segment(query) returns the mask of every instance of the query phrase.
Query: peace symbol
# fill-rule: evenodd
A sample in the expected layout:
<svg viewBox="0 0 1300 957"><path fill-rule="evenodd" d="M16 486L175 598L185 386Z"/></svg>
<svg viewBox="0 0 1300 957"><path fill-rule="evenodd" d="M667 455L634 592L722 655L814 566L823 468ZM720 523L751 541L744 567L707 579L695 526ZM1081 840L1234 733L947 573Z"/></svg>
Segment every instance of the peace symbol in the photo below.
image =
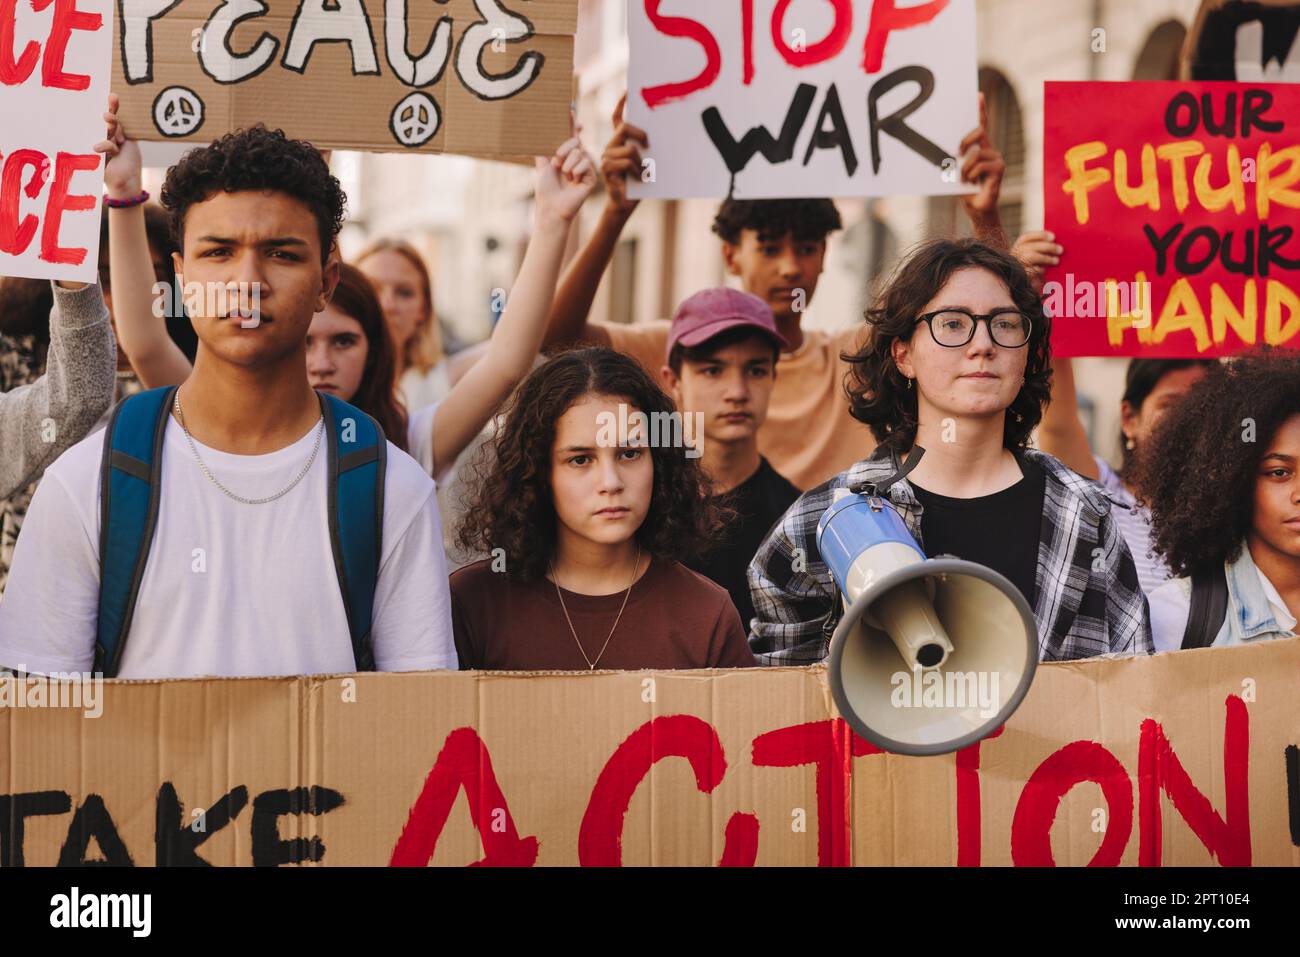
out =
<svg viewBox="0 0 1300 957"><path fill-rule="evenodd" d="M156 128L163 135L169 137L178 137L190 134L201 126L204 116L204 106L202 100L190 89L174 85L163 90L154 101L153 116Z"/></svg>
<svg viewBox="0 0 1300 957"><path fill-rule="evenodd" d="M440 124L440 114L434 101L424 94L417 92L408 95L397 104L391 116L390 128L396 140L404 146L417 147L429 141L436 133Z"/></svg>

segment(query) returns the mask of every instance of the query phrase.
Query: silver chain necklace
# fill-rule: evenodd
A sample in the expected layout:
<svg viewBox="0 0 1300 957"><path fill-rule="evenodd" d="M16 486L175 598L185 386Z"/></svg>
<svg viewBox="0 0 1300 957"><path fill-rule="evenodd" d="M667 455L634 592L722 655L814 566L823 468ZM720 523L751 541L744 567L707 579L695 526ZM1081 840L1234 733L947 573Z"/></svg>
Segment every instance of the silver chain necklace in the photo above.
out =
<svg viewBox="0 0 1300 957"><path fill-rule="evenodd" d="M320 447L324 429L324 419L322 415L311 456L301 471L286 488L274 495L257 499L245 498L230 491L214 476L200 457L193 439L186 426L179 397L179 389L174 396L174 408L194 458L203 474L226 496L242 504L251 505L265 504L279 499L293 489L306 475L314 462Z"/></svg>

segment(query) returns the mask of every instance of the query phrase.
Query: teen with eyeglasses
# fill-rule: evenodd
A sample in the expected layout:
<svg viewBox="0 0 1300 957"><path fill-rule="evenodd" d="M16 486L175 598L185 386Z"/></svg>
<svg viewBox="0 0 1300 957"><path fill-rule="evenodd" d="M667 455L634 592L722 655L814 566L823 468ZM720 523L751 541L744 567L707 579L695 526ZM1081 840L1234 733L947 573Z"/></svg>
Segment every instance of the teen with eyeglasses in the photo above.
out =
<svg viewBox="0 0 1300 957"><path fill-rule="evenodd" d="M875 486L890 499L927 555L952 555L994 568L1020 589L1035 612L1042 660L1074 659L1109 653L1150 653L1151 640L1147 609L1133 562L1103 491L1051 456L1027 447L1049 395L1050 324L1022 265L1007 252L974 240L936 240L920 246L899 268L866 318L874 333L863 350L849 357L852 416L868 425L881 445L872 456L801 496L765 540L749 570L755 614L750 641L756 656L765 664L800 664L822 660L840 610L832 579L816 548L816 526L838 488Z"/></svg>

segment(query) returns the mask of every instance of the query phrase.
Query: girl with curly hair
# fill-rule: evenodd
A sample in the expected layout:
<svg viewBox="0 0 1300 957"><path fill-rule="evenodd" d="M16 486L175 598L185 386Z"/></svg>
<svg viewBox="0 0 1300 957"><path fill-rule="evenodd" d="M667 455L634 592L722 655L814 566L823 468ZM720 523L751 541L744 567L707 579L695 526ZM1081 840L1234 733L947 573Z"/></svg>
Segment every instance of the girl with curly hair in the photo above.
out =
<svg viewBox="0 0 1300 957"><path fill-rule="evenodd" d="M1192 389L1152 437L1149 453L1143 456L1136 480L1151 509L1154 544L1177 577L1149 595L1154 644L1157 651L1292 636L1300 609L1300 358L1293 354L1262 354L1211 367L1202 382Z"/></svg>
<svg viewBox="0 0 1300 957"><path fill-rule="evenodd" d="M697 553L720 528L720 512L707 501L707 479L685 442L671 402L636 361L606 348L591 348L559 354L532 372L513 396L499 431L476 464L479 482L460 529L461 547L492 556L454 572L451 578L453 630L462 669L563 670L742 667L754 665L741 622L726 590L682 565L679 559Z"/></svg>
<svg viewBox="0 0 1300 957"><path fill-rule="evenodd" d="M1026 447L1049 395L1049 323L1023 266L1006 251L974 240L937 240L921 245L900 267L866 318L874 333L864 348L850 358L848 392L853 416L869 426L881 445L872 456L803 495L776 526L754 559L749 574L756 615L752 644L769 663L805 663L823 659L840 609L828 568L817 558L816 527L838 488L871 489L889 497L928 556L948 554L989 566L1019 588L1035 612L1042 660L1074 659L1102 654L1150 652L1147 610L1133 563L1103 491L1048 455Z"/></svg>

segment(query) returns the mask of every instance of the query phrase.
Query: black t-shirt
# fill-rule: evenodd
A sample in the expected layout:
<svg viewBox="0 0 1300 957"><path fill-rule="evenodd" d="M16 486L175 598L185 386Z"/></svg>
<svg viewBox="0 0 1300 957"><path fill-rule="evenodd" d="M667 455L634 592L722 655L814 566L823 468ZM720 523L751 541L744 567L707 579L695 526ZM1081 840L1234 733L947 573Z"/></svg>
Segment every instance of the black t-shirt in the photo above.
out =
<svg viewBox="0 0 1300 957"><path fill-rule="evenodd" d="M773 526L800 495L799 490L773 469L765 458L760 458L759 468L742 484L718 497L717 502L736 511L736 519L723 533L717 545L707 555L683 563L728 590L747 633L754 614L746 573L751 560Z"/></svg>
<svg viewBox="0 0 1300 957"><path fill-rule="evenodd" d="M1041 467L1023 457L1017 457L1024 478L1012 486L990 495L967 499L947 497L930 492L912 483L912 487L922 507L921 530L927 556L949 555L987 566L1003 575L1022 592L1032 609L1035 605L1037 560L1041 533L1046 476Z"/></svg>

